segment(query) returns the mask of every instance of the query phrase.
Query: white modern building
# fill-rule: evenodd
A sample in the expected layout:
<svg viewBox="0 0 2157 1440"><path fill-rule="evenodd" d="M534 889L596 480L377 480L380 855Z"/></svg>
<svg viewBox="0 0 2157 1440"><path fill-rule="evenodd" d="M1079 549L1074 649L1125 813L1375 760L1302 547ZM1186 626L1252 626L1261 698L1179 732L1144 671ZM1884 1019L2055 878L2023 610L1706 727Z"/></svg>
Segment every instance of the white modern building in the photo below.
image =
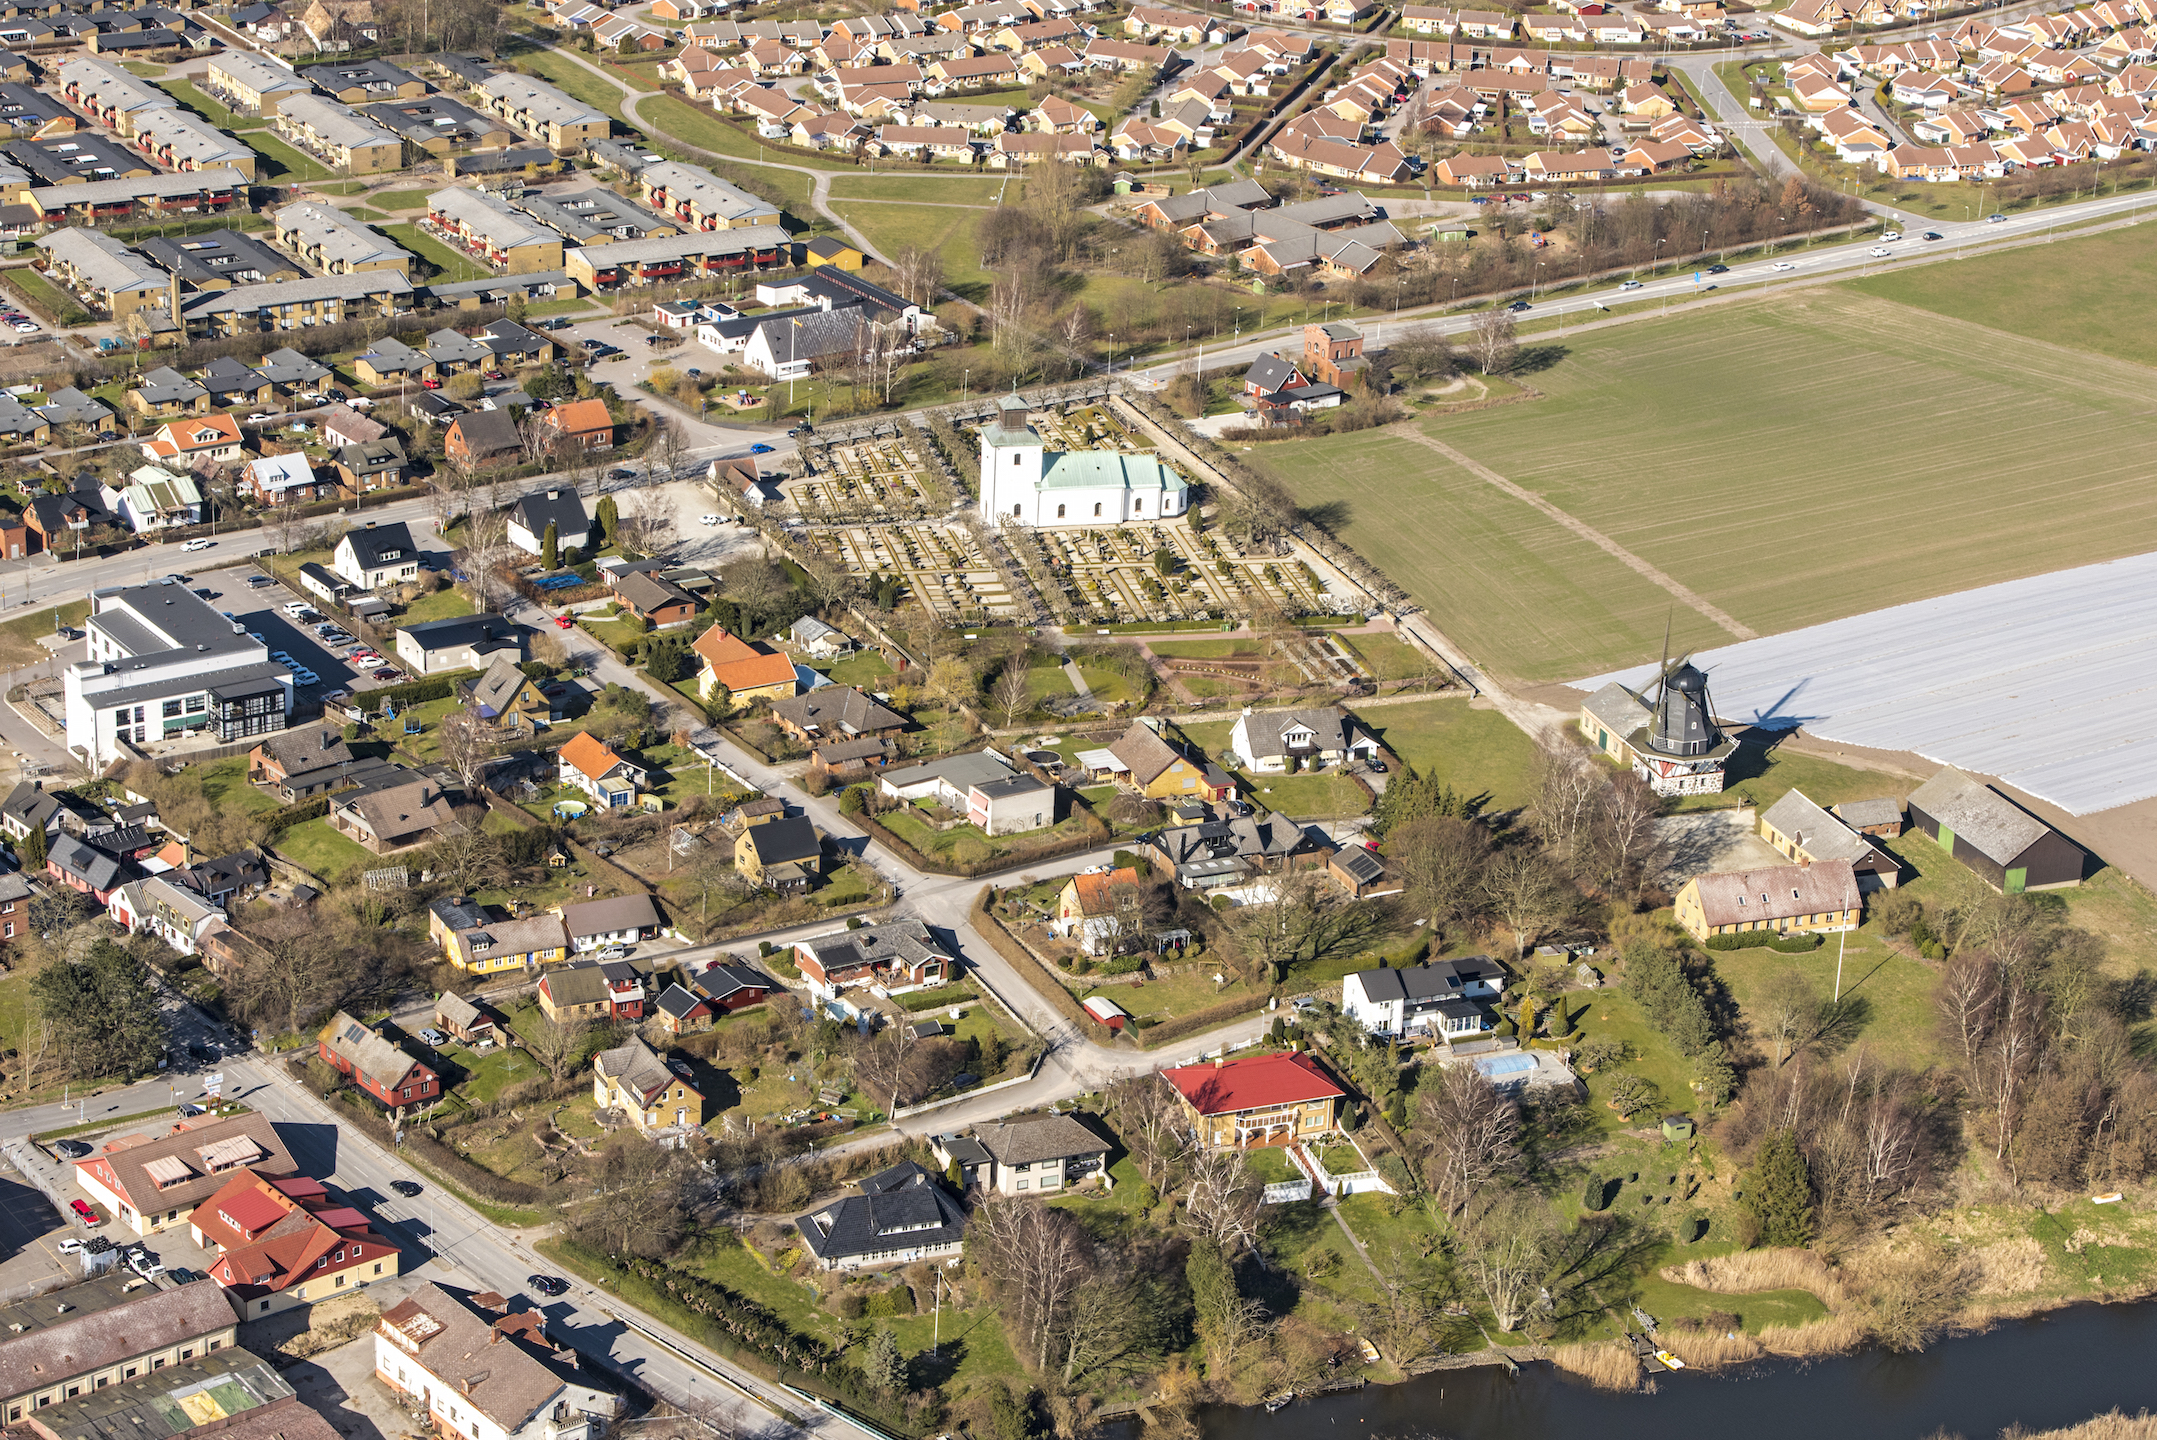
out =
<svg viewBox="0 0 2157 1440"><path fill-rule="evenodd" d="M1379 743L1340 706L1318 708L1262 711L1246 708L1235 722L1230 739L1230 750L1248 771L1268 774L1287 773L1292 766L1316 769L1350 760L1370 761L1379 755Z"/></svg>
<svg viewBox="0 0 2157 1440"><path fill-rule="evenodd" d="M1342 1012L1372 1034L1392 1038L1442 1037L1447 1039L1479 1037L1493 1027L1488 1005L1503 993L1505 974L1495 962L1481 956L1461 959L1426 962L1412 967L1375 969L1349 974L1343 981Z"/></svg>
<svg viewBox="0 0 2157 1440"><path fill-rule="evenodd" d="M1053 527L1147 523L1184 514L1189 502L1189 482L1153 455L1112 451L1050 452L1031 423L1028 402L1014 393L1002 399L996 419L982 428L981 477L983 517L991 522Z"/></svg>
<svg viewBox="0 0 2157 1440"><path fill-rule="evenodd" d="M121 743L140 745L201 731L226 742L285 729L292 704L293 676L286 668L271 661L265 644L250 638L244 626L228 620L180 583L164 581L92 591L91 612L85 621L88 659L69 666L63 675L67 744L98 770L123 754Z"/></svg>

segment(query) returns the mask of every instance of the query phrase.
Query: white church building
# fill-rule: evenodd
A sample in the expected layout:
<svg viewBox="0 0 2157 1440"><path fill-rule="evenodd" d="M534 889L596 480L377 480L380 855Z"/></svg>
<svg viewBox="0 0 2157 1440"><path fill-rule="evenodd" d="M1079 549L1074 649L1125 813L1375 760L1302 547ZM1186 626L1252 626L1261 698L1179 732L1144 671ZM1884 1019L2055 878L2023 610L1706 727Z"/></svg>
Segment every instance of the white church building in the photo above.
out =
<svg viewBox="0 0 2157 1440"><path fill-rule="evenodd" d="M1150 454L1109 451L1049 452L1031 424L1028 403L1015 393L1002 399L996 419L982 428L981 483L983 517L989 521L1051 527L1119 524L1182 516L1189 503L1189 484L1179 473Z"/></svg>

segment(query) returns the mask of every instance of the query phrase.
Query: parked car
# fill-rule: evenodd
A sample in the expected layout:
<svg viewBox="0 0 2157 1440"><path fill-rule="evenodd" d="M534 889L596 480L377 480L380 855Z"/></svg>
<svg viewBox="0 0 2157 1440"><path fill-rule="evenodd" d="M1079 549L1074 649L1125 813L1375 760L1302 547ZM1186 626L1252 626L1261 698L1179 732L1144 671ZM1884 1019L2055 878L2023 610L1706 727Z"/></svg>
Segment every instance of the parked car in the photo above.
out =
<svg viewBox="0 0 2157 1440"><path fill-rule="evenodd" d="M379 681L394 681L401 678L400 672L392 668L384 667L371 671L371 677Z"/></svg>
<svg viewBox="0 0 2157 1440"><path fill-rule="evenodd" d="M57 1251L62 1254L70 1254L82 1252L85 1247L84 1241L78 1237L68 1236L62 1238L57 1244Z"/></svg>
<svg viewBox="0 0 2157 1440"><path fill-rule="evenodd" d="M77 1198L70 1201L70 1209L83 1224L90 1227L95 1227L105 1222L83 1199Z"/></svg>
<svg viewBox="0 0 2157 1440"><path fill-rule="evenodd" d="M598 961L618 961L627 959L631 952L630 947L615 945L600 950L595 957Z"/></svg>
<svg viewBox="0 0 2157 1440"><path fill-rule="evenodd" d="M257 412L248 416L245 423L252 425L271 423L278 417L268 413Z"/></svg>
<svg viewBox="0 0 2157 1440"><path fill-rule="evenodd" d="M145 1250L131 1251L128 1257L129 1268L146 1280L166 1272L158 1256Z"/></svg>
<svg viewBox="0 0 2157 1440"><path fill-rule="evenodd" d="M699 517L700 523L707 526L715 526L722 523L722 517L716 514L706 514Z"/></svg>
<svg viewBox="0 0 2157 1440"><path fill-rule="evenodd" d="M423 1029L419 1032L419 1038L430 1047L440 1047L449 1043L449 1037L439 1030L430 1027Z"/></svg>
<svg viewBox="0 0 2157 1440"><path fill-rule="evenodd" d="M73 1159L87 1158L93 1151L93 1147L82 1141L70 1139L62 1139L55 1142L54 1147L55 1151L64 1158Z"/></svg>

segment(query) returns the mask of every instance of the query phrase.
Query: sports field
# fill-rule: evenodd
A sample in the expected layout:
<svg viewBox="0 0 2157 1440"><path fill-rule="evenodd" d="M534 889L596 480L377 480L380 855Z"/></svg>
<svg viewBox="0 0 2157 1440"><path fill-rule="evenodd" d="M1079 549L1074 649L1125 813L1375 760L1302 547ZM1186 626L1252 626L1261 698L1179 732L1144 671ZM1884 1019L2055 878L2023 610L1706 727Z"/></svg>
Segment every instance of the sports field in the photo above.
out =
<svg viewBox="0 0 2157 1440"><path fill-rule="evenodd" d="M1619 555L1474 472L1396 433L1368 432L1254 448L1247 460L1280 476L1305 503L1346 506L1345 538L1426 605L1447 632L1496 673L1533 681L1569 679L1655 657L1668 615L1676 644L1707 647L1735 638L1669 587L1678 586L1758 633L1774 633L1925 597L2149 550L2157 530L2157 489L2146 482L2157 423L2147 404L2151 373L2139 365L2008 334L1837 286L1654 324L1642 322L1564 341L1564 357L1529 377L1546 398L1424 422L1428 434L1618 546Z"/></svg>

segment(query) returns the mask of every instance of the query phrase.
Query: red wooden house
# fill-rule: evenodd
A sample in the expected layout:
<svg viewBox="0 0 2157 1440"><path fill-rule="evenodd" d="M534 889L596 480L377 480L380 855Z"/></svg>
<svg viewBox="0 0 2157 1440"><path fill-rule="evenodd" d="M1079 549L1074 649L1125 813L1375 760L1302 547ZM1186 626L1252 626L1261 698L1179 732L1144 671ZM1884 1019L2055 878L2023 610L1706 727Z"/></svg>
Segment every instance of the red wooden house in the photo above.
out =
<svg viewBox="0 0 2157 1440"><path fill-rule="evenodd" d="M393 1042L341 1011L337 1013L318 1039L318 1054L323 1061L351 1079L355 1085L388 1108L431 1101L441 1094L438 1074Z"/></svg>

